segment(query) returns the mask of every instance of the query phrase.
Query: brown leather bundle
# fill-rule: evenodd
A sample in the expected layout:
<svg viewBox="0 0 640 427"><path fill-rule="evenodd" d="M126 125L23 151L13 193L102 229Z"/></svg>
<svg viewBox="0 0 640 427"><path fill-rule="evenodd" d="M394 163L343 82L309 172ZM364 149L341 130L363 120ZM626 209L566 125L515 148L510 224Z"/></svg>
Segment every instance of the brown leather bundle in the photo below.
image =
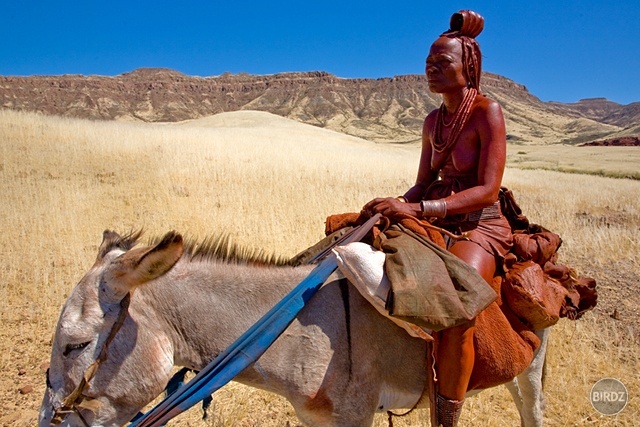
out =
<svg viewBox="0 0 640 427"><path fill-rule="evenodd" d="M503 299L517 316L535 330L543 329L555 324L564 312L564 306L568 291L558 282L546 274L538 264L532 261L515 263L506 274L502 283L502 289Z"/></svg>
<svg viewBox="0 0 640 427"><path fill-rule="evenodd" d="M578 276L574 269L563 265L557 265L557 252L562 243L561 237L538 225L529 223L528 219L522 213L511 192L503 187L500 194L501 209L511 225L514 235L514 245L511 251L505 258L504 268L505 272L502 288L506 303L518 317L535 329L539 329L554 324L560 316L575 320L597 305L597 293L595 279Z"/></svg>
<svg viewBox="0 0 640 427"><path fill-rule="evenodd" d="M562 242L561 238L557 234L547 231L532 234L518 233L514 234L513 239L514 246L512 250L519 259L527 260L531 260L538 264L543 265L547 262L555 260L557 252Z"/></svg>
<svg viewBox="0 0 640 427"><path fill-rule="evenodd" d="M597 298L596 281L592 278L588 277L578 276L572 268L561 265L556 265L551 262L547 262L543 268L544 272L561 284L567 291L567 295L560 316L573 320L579 319L585 312L590 310L597 305Z"/></svg>

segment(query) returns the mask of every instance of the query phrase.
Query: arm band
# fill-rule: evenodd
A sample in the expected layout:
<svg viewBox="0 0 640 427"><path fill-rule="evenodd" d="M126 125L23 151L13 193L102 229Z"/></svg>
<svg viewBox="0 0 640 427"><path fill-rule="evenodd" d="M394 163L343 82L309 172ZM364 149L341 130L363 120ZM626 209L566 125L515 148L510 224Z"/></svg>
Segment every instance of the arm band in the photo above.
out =
<svg viewBox="0 0 640 427"><path fill-rule="evenodd" d="M446 203L444 199L437 200L422 200L421 205L422 217L425 218L435 217L438 218L442 218L446 217L447 211Z"/></svg>

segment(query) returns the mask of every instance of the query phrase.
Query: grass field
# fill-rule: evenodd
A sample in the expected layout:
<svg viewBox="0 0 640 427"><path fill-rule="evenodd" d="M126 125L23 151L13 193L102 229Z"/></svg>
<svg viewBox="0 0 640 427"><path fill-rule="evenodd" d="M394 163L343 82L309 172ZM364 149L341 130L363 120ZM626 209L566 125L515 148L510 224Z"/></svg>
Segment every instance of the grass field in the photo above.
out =
<svg viewBox="0 0 640 427"><path fill-rule="evenodd" d="M571 173L586 174L607 177L635 179L640 179L640 150L636 147L582 147L566 145L533 145L525 146L511 145L508 149L508 166L513 168L539 170L548 170Z"/></svg>
<svg viewBox="0 0 640 427"><path fill-rule="evenodd" d="M50 343L60 309L71 288L93 263L104 228L124 232L143 227L149 237L174 229L190 237L201 238L224 231L239 243L290 257L322 237L326 215L357 210L372 197L400 194L414 182L419 147L376 144L262 113L237 112L179 124L137 124L73 120L0 110L0 258L0 324L0 426L34 426L45 385L42 371L49 359ZM598 175L623 176L639 164L637 151L615 150L610 147L539 147L510 147L505 184L513 190L529 219L563 235L562 261L599 280L600 305L578 322L562 321L554 328L548 353L547 403L546 420L549 426L636 426L640 417L640 331L638 323L640 256L640 181L574 173L602 170ZM213 414L206 423L199 421L201 411L193 409L169 425L252 426L292 426L298 423L289 405L282 398L232 383L214 396ZM518 424L516 409L503 387L484 392L466 402L462 426L510 426ZM596 381L607 376L622 379L629 391L629 402L623 413L610 417L601 416L590 406L589 390ZM398 426L424 425L425 411L419 411L394 423ZM386 417L380 414L375 425L386 425ZM572 173L563 173L570 158Z"/></svg>

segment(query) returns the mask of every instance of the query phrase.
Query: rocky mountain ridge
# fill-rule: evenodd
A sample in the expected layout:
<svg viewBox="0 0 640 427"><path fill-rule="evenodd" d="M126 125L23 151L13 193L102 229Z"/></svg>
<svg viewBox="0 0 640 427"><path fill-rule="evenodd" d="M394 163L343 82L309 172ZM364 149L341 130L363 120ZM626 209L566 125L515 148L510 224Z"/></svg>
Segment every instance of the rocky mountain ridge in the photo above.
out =
<svg viewBox="0 0 640 427"><path fill-rule="evenodd" d="M345 79L323 72L280 73L271 75L225 74L212 77L189 76L170 69L144 68L113 77L72 75L52 76L0 77L0 108L40 112L54 115L106 120L130 120L150 122L172 122L193 119L228 111L245 110L267 111L305 123L327 128L374 141L404 143L419 141L423 120L427 113L440 104L439 97L429 92L426 77L422 75L408 75L375 79ZM583 100L573 104L540 101L522 85L495 74L483 73L481 91L500 102L504 111L510 142L523 144L580 143L635 134L640 134L640 103L621 105L602 99Z"/></svg>

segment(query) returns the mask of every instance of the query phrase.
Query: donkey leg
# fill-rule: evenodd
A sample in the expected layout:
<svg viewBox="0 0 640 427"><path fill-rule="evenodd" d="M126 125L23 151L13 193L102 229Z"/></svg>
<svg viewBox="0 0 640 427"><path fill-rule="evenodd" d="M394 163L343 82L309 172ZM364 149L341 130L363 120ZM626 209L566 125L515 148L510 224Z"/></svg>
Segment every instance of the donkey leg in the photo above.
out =
<svg viewBox="0 0 640 427"><path fill-rule="evenodd" d="M542 384L547 344L551 329L547 328L543 330L536 331L536 335L540 338L540 346L536 351L530 366L517 377L515 389L517 393L516 396L508 384L507 388L511 391L521 416L521 425L524 427L540 427L543 423L543 413L545 404ZM520 406L518 406L518 400L520 400Z"/></svg>
<svg viewBox="0 0 640 427"><path fill-rule="evenodd" d="M504 384L505 386L510 393L518 411L517 413L522 414L523 402L521 392L519 387L517 378L513 378L510 382ZM521 416L521 427L524 427L524 424Z"/></svg>
<svg viewBox="0 0 640 427"><path fill-rule="evenodd" d="M507 389L510 393L515 404L518 412L521 418L521 427L524 427L524 422L522 418L523 408L523 402L522 393L520 389L518 381L518 376L510 381L504 384Z"/></svg>

